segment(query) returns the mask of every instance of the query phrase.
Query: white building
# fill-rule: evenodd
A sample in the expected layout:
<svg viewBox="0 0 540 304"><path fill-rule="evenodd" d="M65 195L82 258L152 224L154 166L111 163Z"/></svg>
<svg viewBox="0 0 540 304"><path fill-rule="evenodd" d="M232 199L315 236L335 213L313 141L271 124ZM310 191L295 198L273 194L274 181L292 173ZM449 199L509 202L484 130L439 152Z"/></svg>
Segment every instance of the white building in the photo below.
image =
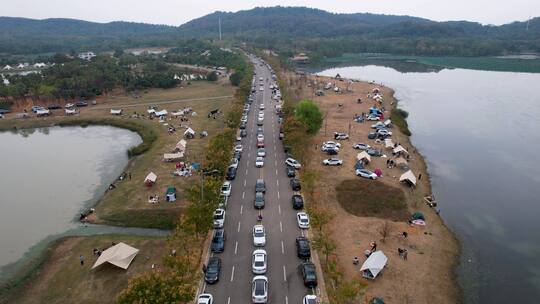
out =
<svg viewBox="0 0 540 304"><path fill-rule="evenodd" d="M36 68L42 68L46 67L46 64L41 62L39 63L35 63L33 66Z"/></svg>
<svg viewBox="0 0 540 304"><path fill-rule="evenodd" d="M88 61L97 56L96 55L96 54L92 52L83 52L78 54L78 58L85 60L89 60Z"/></svg>
<svg viewBox="0 0 540 304"><path fill-rule="evenodd" d="M7 70L11 70L14 68L9 65L7 65L2 69Z"/></svg>

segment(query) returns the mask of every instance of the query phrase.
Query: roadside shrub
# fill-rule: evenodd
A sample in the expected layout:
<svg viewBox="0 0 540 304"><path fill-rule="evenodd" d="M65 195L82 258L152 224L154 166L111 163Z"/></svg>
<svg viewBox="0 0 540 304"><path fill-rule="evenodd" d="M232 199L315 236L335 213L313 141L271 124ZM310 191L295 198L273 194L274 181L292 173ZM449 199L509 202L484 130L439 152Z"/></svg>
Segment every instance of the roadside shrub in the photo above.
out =
<svg viewBox="0 0 540 304"><path fill-rule="evenodd" d="M307 132L310 134L314 134L318 132L322 125L323 119L322 114L317 106L312 101L308 100L302 100L296 105L295 110L295 115L297 118L308 126Z"/></svg>

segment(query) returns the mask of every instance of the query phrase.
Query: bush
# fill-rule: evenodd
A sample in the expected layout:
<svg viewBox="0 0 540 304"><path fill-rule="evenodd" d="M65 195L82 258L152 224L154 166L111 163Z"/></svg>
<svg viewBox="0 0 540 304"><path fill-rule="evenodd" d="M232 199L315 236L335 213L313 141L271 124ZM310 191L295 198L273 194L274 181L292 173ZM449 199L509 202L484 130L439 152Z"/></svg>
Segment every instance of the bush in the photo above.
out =
<svg viewBox="0 0 540 304"><path fill-rule="evenodd" d="M312 101L308 100L302 100L296 105L295 110L295 115L301 122L305 123L308 127L307 133L313 134L317 133L322 126L323 118L322 114L319 109Z"/></svg>
<svg viewBox="0 0 540 304"><path fill-rule="evenodd" d="M391 111L391 113L390 118L393 123L398 126L402 133L408 136L412 134L408 128L408 124L406 120L409 114L407 111L400 109L396 108Z"/></svg>
<svg viewBox="0 0 540 304"><path fill-rule="evenodd" d="M212 71L210 72L206 75L206 79L209 81L216 81L218 80L218 76L216 71Z"/></svg>

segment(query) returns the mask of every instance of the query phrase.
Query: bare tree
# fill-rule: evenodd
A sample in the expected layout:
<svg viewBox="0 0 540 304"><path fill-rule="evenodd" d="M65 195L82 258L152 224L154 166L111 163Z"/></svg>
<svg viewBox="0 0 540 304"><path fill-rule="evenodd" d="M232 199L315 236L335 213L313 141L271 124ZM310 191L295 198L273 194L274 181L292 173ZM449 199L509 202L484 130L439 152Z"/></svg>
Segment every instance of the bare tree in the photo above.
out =
<svg viewBox="0 0 540 304"><path fill-rule="evenodd" d="M388 223L388 221L384 221L383 225L381 227L378 232L381 237L381 241L385 243L386 237L390 235L390 226Z"/></svg>

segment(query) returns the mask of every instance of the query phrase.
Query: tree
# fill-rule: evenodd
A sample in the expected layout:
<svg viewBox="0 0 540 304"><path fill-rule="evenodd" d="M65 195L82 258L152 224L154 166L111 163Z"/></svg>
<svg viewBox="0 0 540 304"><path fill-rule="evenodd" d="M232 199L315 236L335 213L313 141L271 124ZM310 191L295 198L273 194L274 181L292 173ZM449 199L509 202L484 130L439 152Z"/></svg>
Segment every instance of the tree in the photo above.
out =
<svg viewBox="0 0 540 304"><path fill-rule="evenodd" d="M324 254L325 258L325 265L328 265L329 260L329 256L334 252L337 247L337 245L324 233L317 233L315 237L313 239L313 248L317 250L319 250Z"/></svg>
<svg viewBox="0 0 540 304"><path fill-rule="evenodd" d="M308 100L302 100L296 105L295 112L295 116L301 121L305 123L308 127L308 133L315 134L319 130L322 125L323 120L323 116L319 109L312 101Z"/></svg>
<svg viewBox="0 0 540 304"><path fill-rule="evenodd" d="M120 49L116 49L114 52L114 55L112 55L116 58L121 58L124 53L124 50Z"/></svg>
<svg viewBox="0 0 540 304"><path fill-rule="evenodd" d="M206 75L206 79L209 81L213 81L213 82L218 80L218 75L216 71L212 71L210 72Z"/></svg>

